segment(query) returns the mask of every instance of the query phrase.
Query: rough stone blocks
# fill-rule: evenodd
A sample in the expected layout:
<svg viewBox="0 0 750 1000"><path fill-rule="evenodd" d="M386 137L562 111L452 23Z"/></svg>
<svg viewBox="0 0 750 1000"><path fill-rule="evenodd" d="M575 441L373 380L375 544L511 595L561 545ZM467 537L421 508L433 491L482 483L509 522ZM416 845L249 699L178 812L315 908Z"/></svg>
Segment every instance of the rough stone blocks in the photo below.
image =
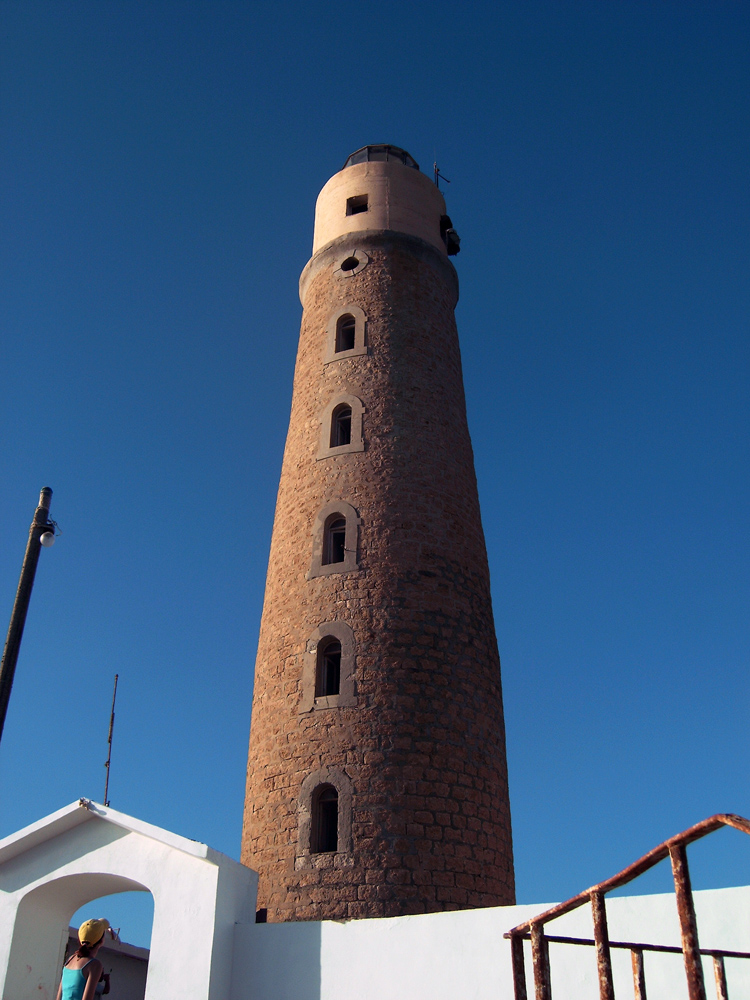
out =
<svg viewBox="0 0 750 1000"><path fill-rule="evenodd" d="M500 672L490 598L489 578L467 422L454 311L457 289L454 267L437 250L415 238L373 231L337 241L315 255L304 277L305 297L290 422L277 503L255 675L242 859L261 874L259 901L271 920L371 917L513 903L514 883ZM354 705L319 698L310 710L300 711L309 642L321 623L344 621L354 633ZM314 527L319 510L338 500L357 512L355 570L310 577ZM317 772L341 775L338 810L347 810L348 850L315 853L310 844L310 804L302 783ZM320 458L321 416L337 393L356 397L363 403L362 450ZM351 304L364 311L366 354L330 361L329 318ZM366 253L366 265L348 277L339 264L354 251Z"/></svg>

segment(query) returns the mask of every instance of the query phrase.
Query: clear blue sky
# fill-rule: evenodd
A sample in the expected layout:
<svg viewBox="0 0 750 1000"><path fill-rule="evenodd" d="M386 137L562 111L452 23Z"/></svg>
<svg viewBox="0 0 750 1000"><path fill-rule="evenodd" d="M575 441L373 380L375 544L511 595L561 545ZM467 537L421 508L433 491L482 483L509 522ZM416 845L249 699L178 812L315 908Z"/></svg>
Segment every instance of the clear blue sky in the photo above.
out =
<svg viewBox="0 0 750 1000"><path fill-rule="evenodd" d="M428 173L435 155L447 178L447 206L462 239L458 318L503 671L519 902L559 900L617 871L659 841L718 810L748 814L748 497L750 10L741 2L274 3L4 2L0 10L1 377L0 612L8 622L38 489L53 487L52 514L64 531L53 549L42 553L0 757L0 836L83 796L102 799L112 677L120 675L110 794L113 807L238 857L255 648L301 310L296 281L310 254L316 193L354 148L382 140L404 146ZM694 852L698 886L750 883L750 844L724 833ZM142 934L135 917L125 937Z"/></svg>

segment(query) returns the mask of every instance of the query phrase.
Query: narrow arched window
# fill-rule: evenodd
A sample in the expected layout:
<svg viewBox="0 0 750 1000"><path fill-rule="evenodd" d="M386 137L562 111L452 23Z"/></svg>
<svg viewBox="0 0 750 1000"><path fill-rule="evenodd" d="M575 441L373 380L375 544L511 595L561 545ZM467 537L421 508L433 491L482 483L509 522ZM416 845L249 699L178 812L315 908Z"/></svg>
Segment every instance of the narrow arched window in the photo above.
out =
<svg viewBox="0 0 750 1000"><path fill-rule="evenodd" d="M331 784L320 785L313 795L311 825L311 853L337 852L338 842L338 792Z"/></svg>
<svg viewBox="0 0 750 1000"><path fill-rule="evenodd" d="M339 695L340 687L342 648L341 644L336 638L329 638L320 642L318 646L315 691L315 697L321 697Z"/></svg>
<svg viewBox="0 0 750 1000"><path fill-rule="evenodd" d="M359 568L357 559L358 547L358 527L360 522L356 509L343 500L332 500L319 511L315 519L312 534L312 557L309 578L334 574L356 572ZM322 632L321 637L330 635L340 638L335 632L330 633Z"/></svg>
<svg viewBox="0 0 750 1000"><path fill-rule="evenodd" d="M326 344L323 364L329 364L356 357L367 355L366 336L367 319L361 307L350 301L344 303L329 316L326 329ZM350 271L341 270L340 274L356 274L361 267Z"/></svg>
<svg viewBox="0 0 750 1000"><path fill-rule="evenodd" d="M357 704L355 676L356 660L356 643L352 628L345 621L322 622L307 639L302 660L302 672L300 688L300 697L297 709L299 714L353 706Z"/></svg>
<svg viewBox="0 0 750 1000"><path fill-rule="evenodd" d="M347 313L338 318L336 326L335 351L337 353L353 350L355 346L356 320L354 316Z"/></svg>
<svg viewBox="0 0 750 1000"><path fill-rule="evenodd" d="M345 556L346 519L335 513L328 521L325 526L323 552L323 565L329 565L344 562Z"/></svg>
<svg viewBox="0 0 750 1000"><path fill-rule="evenodd" d="M317 460L327 459L332 457L357 453L365 450L363 430L363 418L365 407L361 399L349 393L339 393L330 400L325 408L320 414L320 436Z"/></svg>
<svg viewBox="0 0 750 1000"><path fill-rule="evenodd" d="M331 424L330 447L339 447L351 444L352 426L352 408L346 404L342 404L333 411Z"/></svg>

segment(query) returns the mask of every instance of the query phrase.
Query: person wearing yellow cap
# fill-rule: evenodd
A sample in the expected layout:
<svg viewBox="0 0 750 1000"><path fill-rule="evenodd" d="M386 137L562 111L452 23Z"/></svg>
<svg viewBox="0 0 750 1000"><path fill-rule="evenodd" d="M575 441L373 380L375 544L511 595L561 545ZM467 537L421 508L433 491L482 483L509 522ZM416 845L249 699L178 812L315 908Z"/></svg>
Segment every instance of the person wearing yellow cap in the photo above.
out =
<svg viewBox="0 0 750 1000"><path fill-rule="evenodd" d="M105 935L110 925L105 918L86 920L79 928L78 934L80 946L66 963L63 969L61 982L57 994L57 1000L93 1000L97 995L97 986L103 974L103 966L96 956L104 940Z"/></svg>

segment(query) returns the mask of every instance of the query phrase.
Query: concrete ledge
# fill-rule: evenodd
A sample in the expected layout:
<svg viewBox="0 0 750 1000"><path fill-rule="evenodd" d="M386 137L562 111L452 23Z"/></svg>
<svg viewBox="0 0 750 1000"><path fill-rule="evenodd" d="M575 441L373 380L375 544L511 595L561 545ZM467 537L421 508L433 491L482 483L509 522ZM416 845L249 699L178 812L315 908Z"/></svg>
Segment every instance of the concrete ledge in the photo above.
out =
<svg viewBox="0 0 750 1000"><path fill-rule="evenodd" d="M398 245L405 247L415 257L429 264L441 273L448 284L453 289L454 297L450 307L455 308L459 295L458 275L451 261L435 247L418 237L389 230L366 230L356 233L349 233L330 242L317 251L302 271L299 284L300 301L304 307L307 288L315 276L323 269L338 263L343 254L353 253L359 248L369 251L371 249L388 249ZM349 280L356 281L359 275L355 275Z"/></svg>

